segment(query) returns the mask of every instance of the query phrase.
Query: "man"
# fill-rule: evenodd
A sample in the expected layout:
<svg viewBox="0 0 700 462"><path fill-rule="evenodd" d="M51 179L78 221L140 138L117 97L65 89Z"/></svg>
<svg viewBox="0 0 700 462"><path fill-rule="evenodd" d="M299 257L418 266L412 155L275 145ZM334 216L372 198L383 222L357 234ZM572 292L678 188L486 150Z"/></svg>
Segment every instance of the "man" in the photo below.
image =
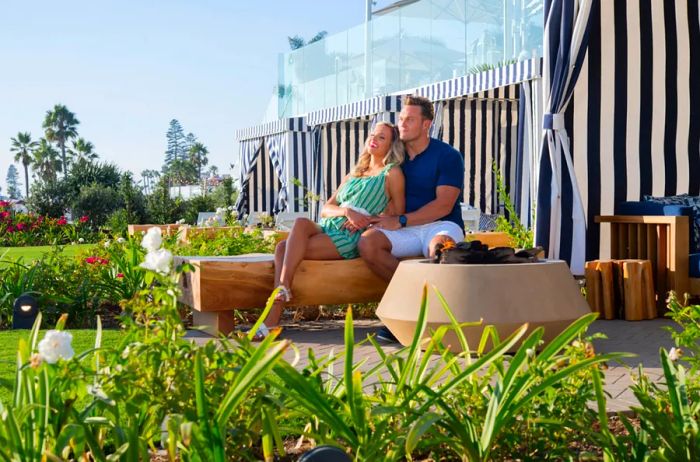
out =
<svg viewBox="0 0 700 462"><path fill-rule="evenodd" d="M434 117L433 104L426 98L418 96L408 96L404 100L398 123L400 138L404 143L407 157L401 167L405 177L406 203L406 214L397 216L382 216L371 219L370 229L364 232L359 242L359 253L372 271L387 281L391 279L402 257L416 256L433 257L437 243L458 242L464 240L464 226L458 200L463 195L464 173L464 163L460 153L446 143L430 137L429 133ZM384 341L397 341L385 327L376 336Z"/></svg>

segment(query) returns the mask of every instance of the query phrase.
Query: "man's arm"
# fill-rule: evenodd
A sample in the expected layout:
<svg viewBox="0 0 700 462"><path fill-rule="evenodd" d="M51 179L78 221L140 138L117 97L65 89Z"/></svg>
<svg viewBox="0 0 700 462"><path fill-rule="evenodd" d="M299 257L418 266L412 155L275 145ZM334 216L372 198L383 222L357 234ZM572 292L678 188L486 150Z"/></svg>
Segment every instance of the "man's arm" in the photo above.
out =
<svg viewBox="0 0 700 462"><path fill-rule="evenodd" d="M419 209L413 212L406 214L407 220L407 226L415 226L433 222L450 214L461 192L460 188L452 186L438 186L436 189L436 198ZM397 216L381 216L369 220L377 227L392 230L398 229L401 227Z"/></svg>

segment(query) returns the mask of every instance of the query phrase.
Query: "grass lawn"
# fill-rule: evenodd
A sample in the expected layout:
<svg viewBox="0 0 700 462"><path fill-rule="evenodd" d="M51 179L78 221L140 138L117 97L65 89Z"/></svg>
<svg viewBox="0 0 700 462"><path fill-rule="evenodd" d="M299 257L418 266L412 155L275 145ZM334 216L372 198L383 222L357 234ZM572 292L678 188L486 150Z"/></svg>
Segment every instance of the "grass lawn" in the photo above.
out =
<svg viewBox="0 0 700 462"><path fill-rule="evenodd" d="M51 251L52 246L30 246L26 247L0 247L0 259L5 260L16 260L21 257L22 257L25 263L29 262L35 259L39 259L44 253ZM76 244L74 245L67 245L61 246L64 255L76 255L82 251L93 246L95 244Z"/></svg>
<svg viewBox="0 0 700 462"><path fill-rule="evenodd" d="M12 388L15 380L17 347L18 347L20 338L29 339L30 330L9 330L7 331L0 331L0 364L0 402L7 403L12 397ZM73 340L72 345L76 355L81 353L94 347L96 330L90 329L84 330L67 330L73 334ZM120 330L103 330L102 341L102 347L116 346L122 334ZM43 339L44 330L39 334L39 339Z"/></svg>

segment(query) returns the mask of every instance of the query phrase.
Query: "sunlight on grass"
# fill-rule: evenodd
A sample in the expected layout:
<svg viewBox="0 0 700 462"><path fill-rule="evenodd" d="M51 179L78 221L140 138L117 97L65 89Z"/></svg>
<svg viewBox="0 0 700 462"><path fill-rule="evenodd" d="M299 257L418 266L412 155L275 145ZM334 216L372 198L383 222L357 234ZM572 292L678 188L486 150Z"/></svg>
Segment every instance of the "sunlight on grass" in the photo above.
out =
<svg viewBox="0 0 700 462"><path fill-rule="evenodd" d="M4 346L0 350L0 402L6 403L11 399L14 380L17 349L20 338L29 339L30 330L12 330L10 331L0 331L0 344ZM92 329L86 329L82 330L66 330L72 333L73 337L72 347L77 355L94 347L96 331ZM102 336L102 346L107 348L113 347L117 344L122 334L122 330L114 330L104 329ZM43 338L45 330L42 330L39 338Z"/></svg>
<svg viewBox="0 0 700 462"><path fill-rule="evenodd" d="M44 254L51 251L52 246L30 246L26 247L0 247L0 257L4 260L15 260L22 258L26 262L36 259L38 259ZM69 256L78 254L82 251L88 249L95 244L76 244L62 246L63 254Z"/></svg>

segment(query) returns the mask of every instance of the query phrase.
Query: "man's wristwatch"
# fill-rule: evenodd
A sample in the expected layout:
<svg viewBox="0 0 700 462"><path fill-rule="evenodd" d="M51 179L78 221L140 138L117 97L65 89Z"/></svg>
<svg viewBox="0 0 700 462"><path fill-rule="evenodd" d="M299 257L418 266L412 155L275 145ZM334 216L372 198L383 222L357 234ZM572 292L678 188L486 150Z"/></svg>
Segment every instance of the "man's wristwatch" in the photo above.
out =
<svg viewBox="0 0 700 462"><path fill-rule="evenodd" d="M403 228L407 226L407 216L405 215L401 215L398 217L401 227Z"/></svg>

